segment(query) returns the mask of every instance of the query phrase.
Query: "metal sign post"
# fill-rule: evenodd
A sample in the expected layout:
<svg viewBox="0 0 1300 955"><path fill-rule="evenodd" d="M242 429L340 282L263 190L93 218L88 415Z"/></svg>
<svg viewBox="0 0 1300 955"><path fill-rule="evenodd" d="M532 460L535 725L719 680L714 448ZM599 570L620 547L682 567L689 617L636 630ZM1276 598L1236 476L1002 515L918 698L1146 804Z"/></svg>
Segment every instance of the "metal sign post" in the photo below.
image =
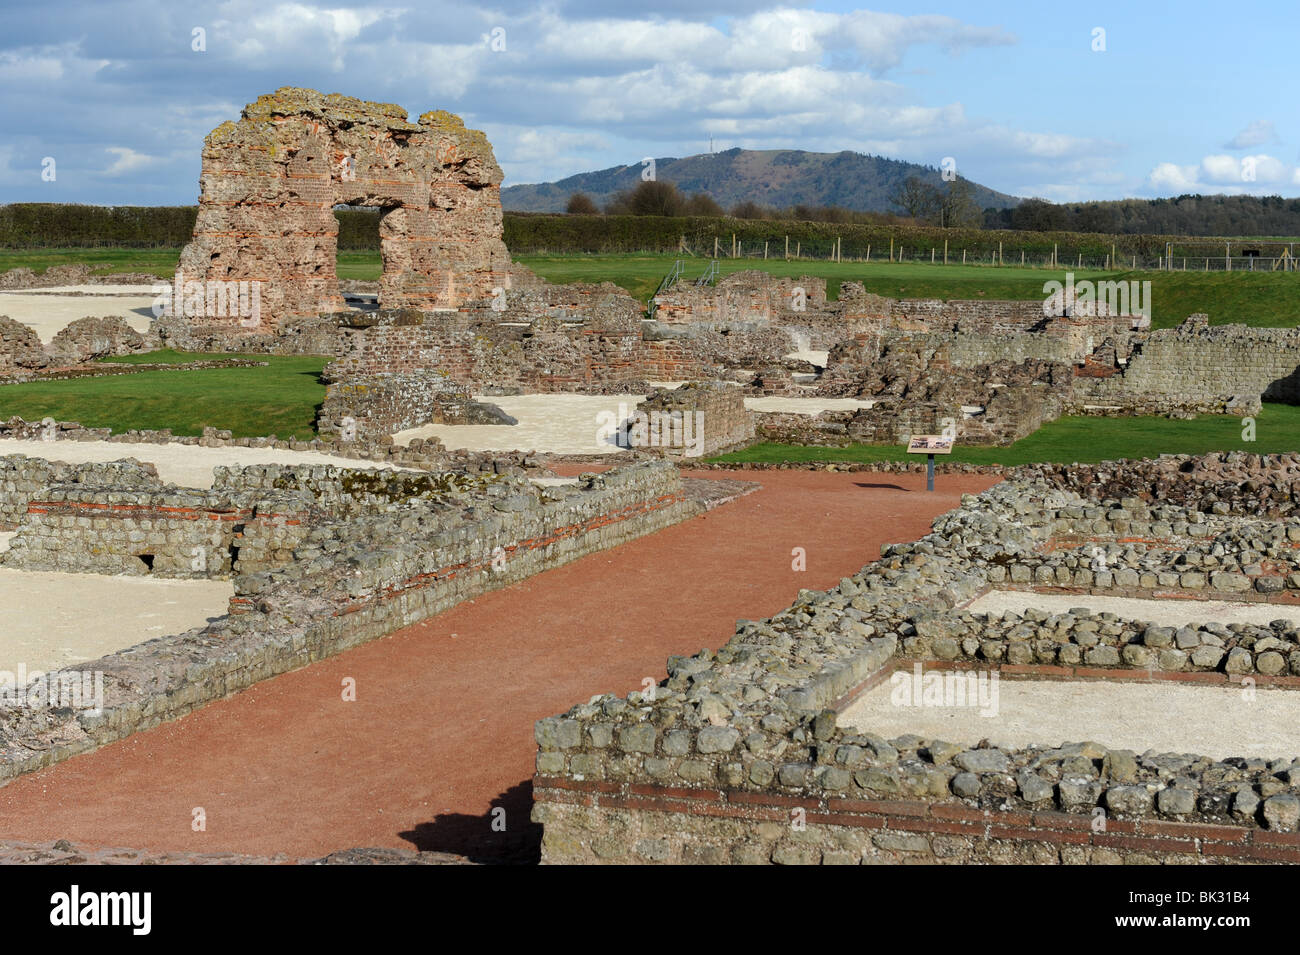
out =
<svg viewBox="0 0 1300 955"><path fill-rule="evenodd" d="M935 454L951 454L955 442L954 438L942 435L912 435L908 441L907 453L912 454L924 453L927 457L927 490L932 492L934 488Z"/></svg>

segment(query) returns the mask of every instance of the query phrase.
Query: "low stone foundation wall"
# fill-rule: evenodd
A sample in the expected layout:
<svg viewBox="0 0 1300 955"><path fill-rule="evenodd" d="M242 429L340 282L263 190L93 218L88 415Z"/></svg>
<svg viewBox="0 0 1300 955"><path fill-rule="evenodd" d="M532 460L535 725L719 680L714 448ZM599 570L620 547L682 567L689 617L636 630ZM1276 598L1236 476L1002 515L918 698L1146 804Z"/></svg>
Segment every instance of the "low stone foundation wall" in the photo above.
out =
<svg viewBox="0 0 1300 955"><path fill-rule="evenodd" d="M0 781L14 777L182 715L213 700L417 622L468 599L602 549L612 547L700 513L701 506L685 498L677 469L667 462L645 462L589 476L580 484L538 489L517 480L490 481L463 494L444 488L446 498L414 500L404 485L391 498L394 504L367 516L312 528L294 550L292 563L237 576L230 614L203 628L151 641L78 666L79 671L102 671L106 700L102 712L38 708L0 709ZM344 488L351 471L315 480L299 471L293 479L306 489ZM377 473L370 471L363 481L369 488ZM263 470L258 480L279 480Z"/></svg>
<svg viewBox="0 0 1300 955"><path fill-rule="evenodd" d="M938 519L931 534L915 542L884 547L881 559L826 593L802 591L791 608L765 621L741 621L726 647L668 661L666 682L622 699L607 693L538 723L534 821L544 824L543 862L767 862L813 864L892 862L1300 862L1300 752L1264 759L1130 751L1084 741L1013 748L989 742L960 744L911 734L888 740L863 727L839 725L839 715L859 694L919 660L937 669L981 667L1013 676L1238 684L1248 673L1252 692L1299 692L1300 634L1292 624L1162 627L1079 610L1064 614L970 614L959 609L991 587L991 571L1049 546L1069 508L1116 510L1119 502L1064 492L1029 468ZM1248 543L1262 532L1246 519L1213 515ZM1106 470L1141 474L1145 465L1109 461ZM1270 462L1255 458L1253 467L1266 474Z"/></svg>
<svg viewBox="0 0 1300 955"><path fill-rule="evenodd" d="M815 865L906 864L1081 864L1300 863L1300 835L1236 825L1169 822L1152 819L1108 821L1105 831L1094 831L1090 816L1056 811L981 809L914 799L866 799L836 796L793 796L775 793L537 777L534 781L534 802L549 828L543 856L547 864L758 864Z"/></svg>
<svg viewBox="0 0 1300 955"><path fill-rule="evenodd" d="M396 432L431 423L450 423L463 421L472 399L463 387L437 371L421 373L364 376L331 383L317 418L317 430L322 435L329 435L340 441L373 441Z"/></svg>
<svg viewBox="0 0 1300 955"><path fill-rule="evenodd" d="M320 519L309 496L274 492L256 496L185 489L89 488L63 484L46 488L29 501L27 511L8 552L0 557L0 564L11 569L195 579L208 579L269 569L291 563L293 549L301 542L311 524Z"/></svg>
<svg viewBox="0 0 1300 955"><path fill-rule="evenodd" d="M153 465L127 459L107 463L74 465L21 455L0 456L0 530L14 530L27 513L30 500L52 485L78 485L84 487L111 487L141 489L161 488L161 482Z"/></svg>

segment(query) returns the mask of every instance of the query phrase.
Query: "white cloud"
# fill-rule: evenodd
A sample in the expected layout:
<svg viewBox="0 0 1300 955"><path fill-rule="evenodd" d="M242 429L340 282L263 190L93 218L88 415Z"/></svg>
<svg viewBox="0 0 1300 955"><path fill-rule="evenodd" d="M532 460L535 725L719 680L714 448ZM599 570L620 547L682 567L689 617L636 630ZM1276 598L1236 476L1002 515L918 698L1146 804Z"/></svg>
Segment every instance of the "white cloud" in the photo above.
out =
<svg viewBox="0 0 1300 955"><path fill-rule="evenodd" d="M1152 171L1148 178L1149 183L1154 190L1165 191L1185 192L1192 191L1197 184L1197 166L1181 166L1168 162L1164 162L1157 165Z"/></svg>
<svg viewBox="0 0 1300 955"><path fill-rule="evenodd" d="M1237 157L1220 154L1204 156L1198 164L1180 165L1169 162L1159 163L1148 176L1148 184L1152 190L1163 193L1192 193L1203 192L1254 193L1259 194L1275 192L1278 185L1297 182L1297 170L1267 154Z"/></svg>
<svg viewBox="0 0 1300 955"><path fill-rule="evenodd" d="M1017 42L1015 35L996 27L976 27L946 16L932 15L907 16L869 11L856 11L845 15L835 29L874 71L886 70L898 65L909 48L923 44L934 44L951 53L974 47L1011 45Z"/></svg>
<svg viewBox="0 0 1300 955"><path fill-rule="evenodd" d="M607 149L610 144L600 135L592 133L575 133L559 129L522 128L513 126L493 129L491 137L495 154L509 184L525 182L544 182L566 177L583 166L584 158Z"/></svg>
<svg viewBox="0 0 1300 955"><path fill-rule="evenodd" d="M400 9L343 8L319 9L300 3L281 3L268 8L263 4L242 3L237 5L240 17L218 20L214 25L215 38L209 37L209 50L220 50L220 44L228 44L235 59L247 62L263 61L271 56L282 63L312 56L317 63L323 54L328 55L331 71L341 73L347 66L346 53L365 28L384 20L400 16ZM225 17L236 11L228 9Z"/></svg>
<svg viewBox="0 0 1300 955"><path fill-rule="evenodd" d="M1222 148L1236 150L1247 149L1268 143L1274 143L1278 141L1273 122L1266 120L1256 120L1249 124L1224 145Z"/></svg>
<svg viewBox="0 0 1300 955"><path fill-rule="evenodd" d="M128 147L115 147L106 147L105 151L116 157L113 163L102 172L106 176L113 177L128 174L158 161L157 158L140 153Z"/></svg>

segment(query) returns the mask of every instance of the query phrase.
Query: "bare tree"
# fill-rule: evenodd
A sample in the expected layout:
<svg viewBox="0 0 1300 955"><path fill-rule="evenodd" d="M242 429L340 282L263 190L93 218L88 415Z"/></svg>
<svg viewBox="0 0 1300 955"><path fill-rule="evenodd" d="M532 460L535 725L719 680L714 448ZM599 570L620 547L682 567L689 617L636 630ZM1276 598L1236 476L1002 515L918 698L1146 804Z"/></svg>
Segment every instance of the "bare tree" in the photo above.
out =
<svg viewBox="0 0 1300 955"><path fill-rule="evenodd" d="M940 226L948 228L976 227L982 223L982 213L973 197L973 187L968 180L959 177L948 182L946 189L937 191L937 206Z"/></svg>
<svg viewBox="0 0 1300 955"><path fill-rule="evenodd" d="M892 203L910 218L918 220L926 220L938 213L940 204L940 195L939 190L915 176L908 176L891 199Z"/></svg>

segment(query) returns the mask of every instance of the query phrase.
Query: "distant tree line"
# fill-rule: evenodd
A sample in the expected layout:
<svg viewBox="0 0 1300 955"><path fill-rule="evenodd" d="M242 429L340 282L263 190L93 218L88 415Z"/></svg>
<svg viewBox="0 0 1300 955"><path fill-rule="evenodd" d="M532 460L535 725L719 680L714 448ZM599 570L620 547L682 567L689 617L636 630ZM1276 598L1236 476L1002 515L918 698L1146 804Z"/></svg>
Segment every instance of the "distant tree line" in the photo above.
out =
<svg viewBox="0 0 1300 955"><path fill-rule="evenodd" d="M1279 196L1215 195L1206 196L1197 194L1157 199L1131 199L1058 204L1037 198L1025 200L1012 210L985 210L982 220L985 228L1031 231L1065 231L1122 234L1158 234L1188 236L1300 236L1300 198L1284 198Z"/></svg>

